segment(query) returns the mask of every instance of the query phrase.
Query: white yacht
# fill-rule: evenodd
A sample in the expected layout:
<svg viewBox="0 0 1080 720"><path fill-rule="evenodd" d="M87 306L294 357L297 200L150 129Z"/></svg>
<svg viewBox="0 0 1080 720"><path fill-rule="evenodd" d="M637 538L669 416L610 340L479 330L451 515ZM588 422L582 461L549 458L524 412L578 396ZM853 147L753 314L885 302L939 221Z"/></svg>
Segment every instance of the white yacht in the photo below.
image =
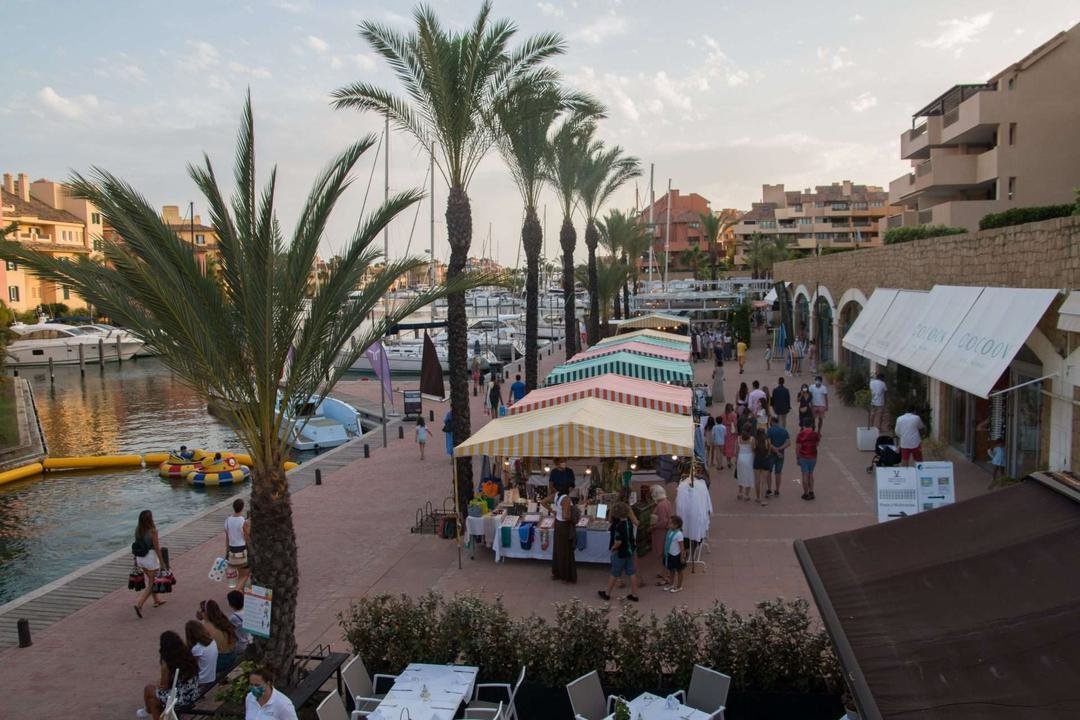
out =
<svg viewBox="0 0 1080 720"><path fill-rule="evenodd" d="M122 338L122 341L128 339L138 341L139 339L136 335L125 329L102 323L80 325L76 326L84 335L101 336L105 339L106 343L110 342L115 343L117 337ZM157 355L157 351L152 349L149 345L145 345L136 353L136 357L143 357Z"/></svg>
<svg viewBox="0 0 1080 720"><path fill-rule="evenodd" d="M306 401L298 401L286 415L287 421L295 421L289 443L292 448L302 451L309 450L321 450L336 447L345 443L352 437L361 434L360 414L352 405L328 396L319 402L317 396L312 396Z"/></svg>
<svg viewBox="0 0 1080 720"><path fill-rule="evenodd" d="M48 365L50 360L57 365L79 364L81 346L84 361L88 364L99 362L99 340L105 339L100 345L105 362L114 362L118 360L129 360L144 348L144 343L133 336L122 336L118 345L115 337L106 337L99 333L88 333L76 326L44 322L31 325L16 323L9 328L16 337L6 348L7 365L15 367L24 366Z"/></svg>
<svg viewBox="0 0 1080 720"><path fill-rule="evenodd" d="M423 340L403 340L396 343L386 343L384 346L392 373L409 374L420 374L422 368L423 348ZM449 372L448 352L445 344L436 344L436 354L444 374ZM350 366L349 370L368 373L373 372L370 362L366 355L361 355L359 359ZM481 369L486 372L491 362L498 362L498 358L491 351L482 349L479 356L481 360ZM469 352L469 366L471 367L474 348L470 343Z"/></svg>

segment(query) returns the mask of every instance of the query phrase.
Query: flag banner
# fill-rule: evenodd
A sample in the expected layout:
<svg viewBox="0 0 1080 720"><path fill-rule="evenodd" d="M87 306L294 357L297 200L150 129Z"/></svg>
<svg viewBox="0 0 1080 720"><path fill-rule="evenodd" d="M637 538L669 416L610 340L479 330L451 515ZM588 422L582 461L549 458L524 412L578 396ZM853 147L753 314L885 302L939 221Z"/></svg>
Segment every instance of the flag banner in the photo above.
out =
<svg viewBox="0 0 1080 720"><path fill-rule="evenodd" d="M421 363L420 388L421 393L442 400L446 395L442 368L438 357L436 347L426 330L424 334L423 353Z"/></svg>
<svg viewBox="0 0 1080 720"><path fill-rule="evenodd" d="M392 408L393 406L393 394L390 369L389 360L381 341L376 341L367 349L365 353L375 374L381 381L386 395L390 400Z"/></svg>

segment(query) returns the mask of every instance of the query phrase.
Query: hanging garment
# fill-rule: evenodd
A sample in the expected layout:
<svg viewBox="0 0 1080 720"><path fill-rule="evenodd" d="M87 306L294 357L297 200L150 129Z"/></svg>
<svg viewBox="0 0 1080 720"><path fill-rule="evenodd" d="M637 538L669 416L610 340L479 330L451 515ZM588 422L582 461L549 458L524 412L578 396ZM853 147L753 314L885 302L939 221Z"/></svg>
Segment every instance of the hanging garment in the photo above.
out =
<svg viewBox="0 0 1080 720"><path fill-rule="evenodd" d="M712 509L711 498L706 484L699 479L692 484L688 477L679 483L676 498L676 512L683 520L683 534L688 540L700 541L707 537Z"/></svg>

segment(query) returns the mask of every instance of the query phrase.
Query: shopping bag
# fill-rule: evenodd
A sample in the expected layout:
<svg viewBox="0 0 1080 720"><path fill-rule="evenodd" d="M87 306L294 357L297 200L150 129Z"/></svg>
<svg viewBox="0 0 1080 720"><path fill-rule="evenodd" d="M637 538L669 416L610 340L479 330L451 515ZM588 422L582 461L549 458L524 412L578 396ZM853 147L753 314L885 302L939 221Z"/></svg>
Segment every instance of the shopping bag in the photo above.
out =
<svg viewBox="0 0 1080 720"><path fill-rule="evenodd" d="M145 577L143 571L139 568L137 564L134 564L129 576L128 588L131 590L140 591L145 590Z"/></svg>
<svg viewBox="0 0 1080 720"><path fill-rule="evenodd" d="M225 577L227 562L224 558L218 557L214 561L208 574L210 581L221 582Z"/></svg>

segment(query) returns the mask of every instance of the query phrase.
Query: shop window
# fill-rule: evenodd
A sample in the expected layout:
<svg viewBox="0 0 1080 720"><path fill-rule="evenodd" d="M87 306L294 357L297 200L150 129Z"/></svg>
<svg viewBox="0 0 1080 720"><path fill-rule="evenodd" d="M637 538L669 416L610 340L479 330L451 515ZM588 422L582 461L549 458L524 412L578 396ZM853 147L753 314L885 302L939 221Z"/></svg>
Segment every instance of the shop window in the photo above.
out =
<svg viewBox="0 0 1080 720"><path fill-rule="evenodd" d="M19 295L19 288L16 286L9 286L9 301L14 302L18 302L20 298Z"/></svg>

